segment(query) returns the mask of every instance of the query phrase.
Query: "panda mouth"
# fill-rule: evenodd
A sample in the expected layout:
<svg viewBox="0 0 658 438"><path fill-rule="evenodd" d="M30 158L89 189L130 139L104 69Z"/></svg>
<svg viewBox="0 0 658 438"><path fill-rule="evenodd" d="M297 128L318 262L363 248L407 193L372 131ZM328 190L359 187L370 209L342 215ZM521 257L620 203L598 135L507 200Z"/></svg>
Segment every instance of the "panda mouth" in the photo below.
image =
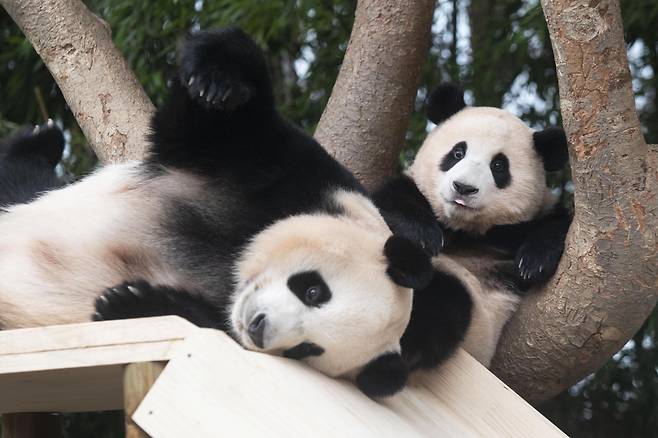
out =
<svg viewBox="0 0 658 438"><path fill-rule="evenodd" d="M476 210L476 208L468 205L467 204L465 200L458 198L456 198L451 201L451 203L459 208L469 210Z"/></svg>

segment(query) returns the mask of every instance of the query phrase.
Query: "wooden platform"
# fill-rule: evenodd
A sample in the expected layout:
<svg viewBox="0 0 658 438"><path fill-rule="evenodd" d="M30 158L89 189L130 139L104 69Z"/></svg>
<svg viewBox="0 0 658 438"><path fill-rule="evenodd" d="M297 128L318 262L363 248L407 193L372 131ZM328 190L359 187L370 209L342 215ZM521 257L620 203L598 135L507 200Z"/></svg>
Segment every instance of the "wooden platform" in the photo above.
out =
<svg viewBox="0 0 658 438"><path fill-rule="evenodd" d="M556 437L565 435L466 353L461 351L440 370L415 377L409 387L394 397L378 401L366 398L349 382L329 378L298 362L243 350L222 332L198 328L181 318L167 317L70 325L0 332L0 413L123 409L123 367L129 363L166 361L167 365L131 418L152 437L162 437L273 436L366 436L525 437Z"/></svg>

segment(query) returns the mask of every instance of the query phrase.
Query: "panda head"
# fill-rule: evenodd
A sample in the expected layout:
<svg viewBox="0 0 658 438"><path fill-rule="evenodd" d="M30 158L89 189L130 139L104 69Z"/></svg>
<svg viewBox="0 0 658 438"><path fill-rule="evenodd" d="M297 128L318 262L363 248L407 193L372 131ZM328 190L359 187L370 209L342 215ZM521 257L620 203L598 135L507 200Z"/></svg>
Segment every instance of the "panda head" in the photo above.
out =
<svg viewBox="0 0 658 438"><path fill-rule="evenodd" d="M427 197L440 220L451 228L477 233L484 233L493 225L512 224L530 220L555 200L546 184L546 171L558 170L566 164L568 157L566 137L562 129L550 128L535 133L518 118L506 111L497 108L481 107L465 107L462 90L454 85L443 85L432 94L428 103L428 115L430 120L438 125L428 136L420 149L410 170L410 174L423 194Z"/></svg>
<svg viewBox="0 0 658 438"><path fill-rule="evenodd" d="M300 360L328 375L354 378L363 392L371 396L390 396L406 384L407 370L400 356L400 339L410 319L412 296L411 288L426 284L431 277L431 264L421 249L405 239L377 232L355 225L353 221L342 216L316 215L301 215L279 221L256 236L237 265L237 290L231 307L230 324L234 336L245 348Z"/></svg>

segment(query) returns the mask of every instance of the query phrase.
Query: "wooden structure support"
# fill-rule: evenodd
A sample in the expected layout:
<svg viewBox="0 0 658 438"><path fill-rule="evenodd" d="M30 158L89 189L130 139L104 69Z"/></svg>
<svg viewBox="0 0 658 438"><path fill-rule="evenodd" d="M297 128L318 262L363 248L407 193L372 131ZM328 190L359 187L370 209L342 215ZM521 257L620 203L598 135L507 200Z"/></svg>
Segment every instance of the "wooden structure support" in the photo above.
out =
<svg viewBox="0 0 658 438"><path fill-rule="evenodd" d="M0 332L0 409L5 425L4 438L50 438L49 432L34 432L49 416L38 412L71 412L126 409L127 438L213 437L221 435L287 437L305 436L414 437L442 436L449 437L565 437L559 430L465 352L460 351L447 363L435 371L415 375L406 389L392 398L371 400L359 392L351 382L329 378L299 362L244 350L222 332L199 328L180 318L164 317L47 327Z"/></svg>
<svg viewBox="0 0 658 438"><path fill-rule="evenodd" d="M153 385L164 368L165 364L162 362L141 362L128 364L124 371L124 378L123 383L126 438L147 438L148 436L131 418Z"/></svg>

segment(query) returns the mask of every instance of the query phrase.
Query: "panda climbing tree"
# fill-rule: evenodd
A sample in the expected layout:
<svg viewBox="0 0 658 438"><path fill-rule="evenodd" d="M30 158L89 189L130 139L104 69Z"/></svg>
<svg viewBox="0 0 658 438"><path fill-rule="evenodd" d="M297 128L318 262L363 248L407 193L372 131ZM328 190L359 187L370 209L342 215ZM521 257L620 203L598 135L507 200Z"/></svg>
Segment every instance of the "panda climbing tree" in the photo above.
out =
<svg viewBox="0 0 658 438"><path fill-rule="evenodd" d="M566 0L543 3L556 53L563 54L558 63L563 112L576 190L576 210L563 261L554 278L542 292L527 298L504 334L492 369L524 396L532 400L546 399L597 367L624 343L643 321L656 302L655 237L656 156L644 142L634 110L618 3L612 0L572 9ZM370 186L392 174L415 92L417 73L426 53L433 2L365 1L358 2L354 31L339 80L316 132L320 142ZM36 8L33 1L1 0L4 7L17 20L53 72L86 134L103 159L118 159L124 151L133 157L143 151L139 133L144 131L152 107L109 38L104 25L94 19L79 1L68 2L63 8L58 2L45 0ZM76 44L91 39L96 42L93 54ZM89 38L82 38L70 29L82 29ZM80 65L93 66L89 69L76 68ZM580 62L585 53L589 62ZM593 26L577 26L585 21ZM406 29L401 35L394 29Z"/></svg>

